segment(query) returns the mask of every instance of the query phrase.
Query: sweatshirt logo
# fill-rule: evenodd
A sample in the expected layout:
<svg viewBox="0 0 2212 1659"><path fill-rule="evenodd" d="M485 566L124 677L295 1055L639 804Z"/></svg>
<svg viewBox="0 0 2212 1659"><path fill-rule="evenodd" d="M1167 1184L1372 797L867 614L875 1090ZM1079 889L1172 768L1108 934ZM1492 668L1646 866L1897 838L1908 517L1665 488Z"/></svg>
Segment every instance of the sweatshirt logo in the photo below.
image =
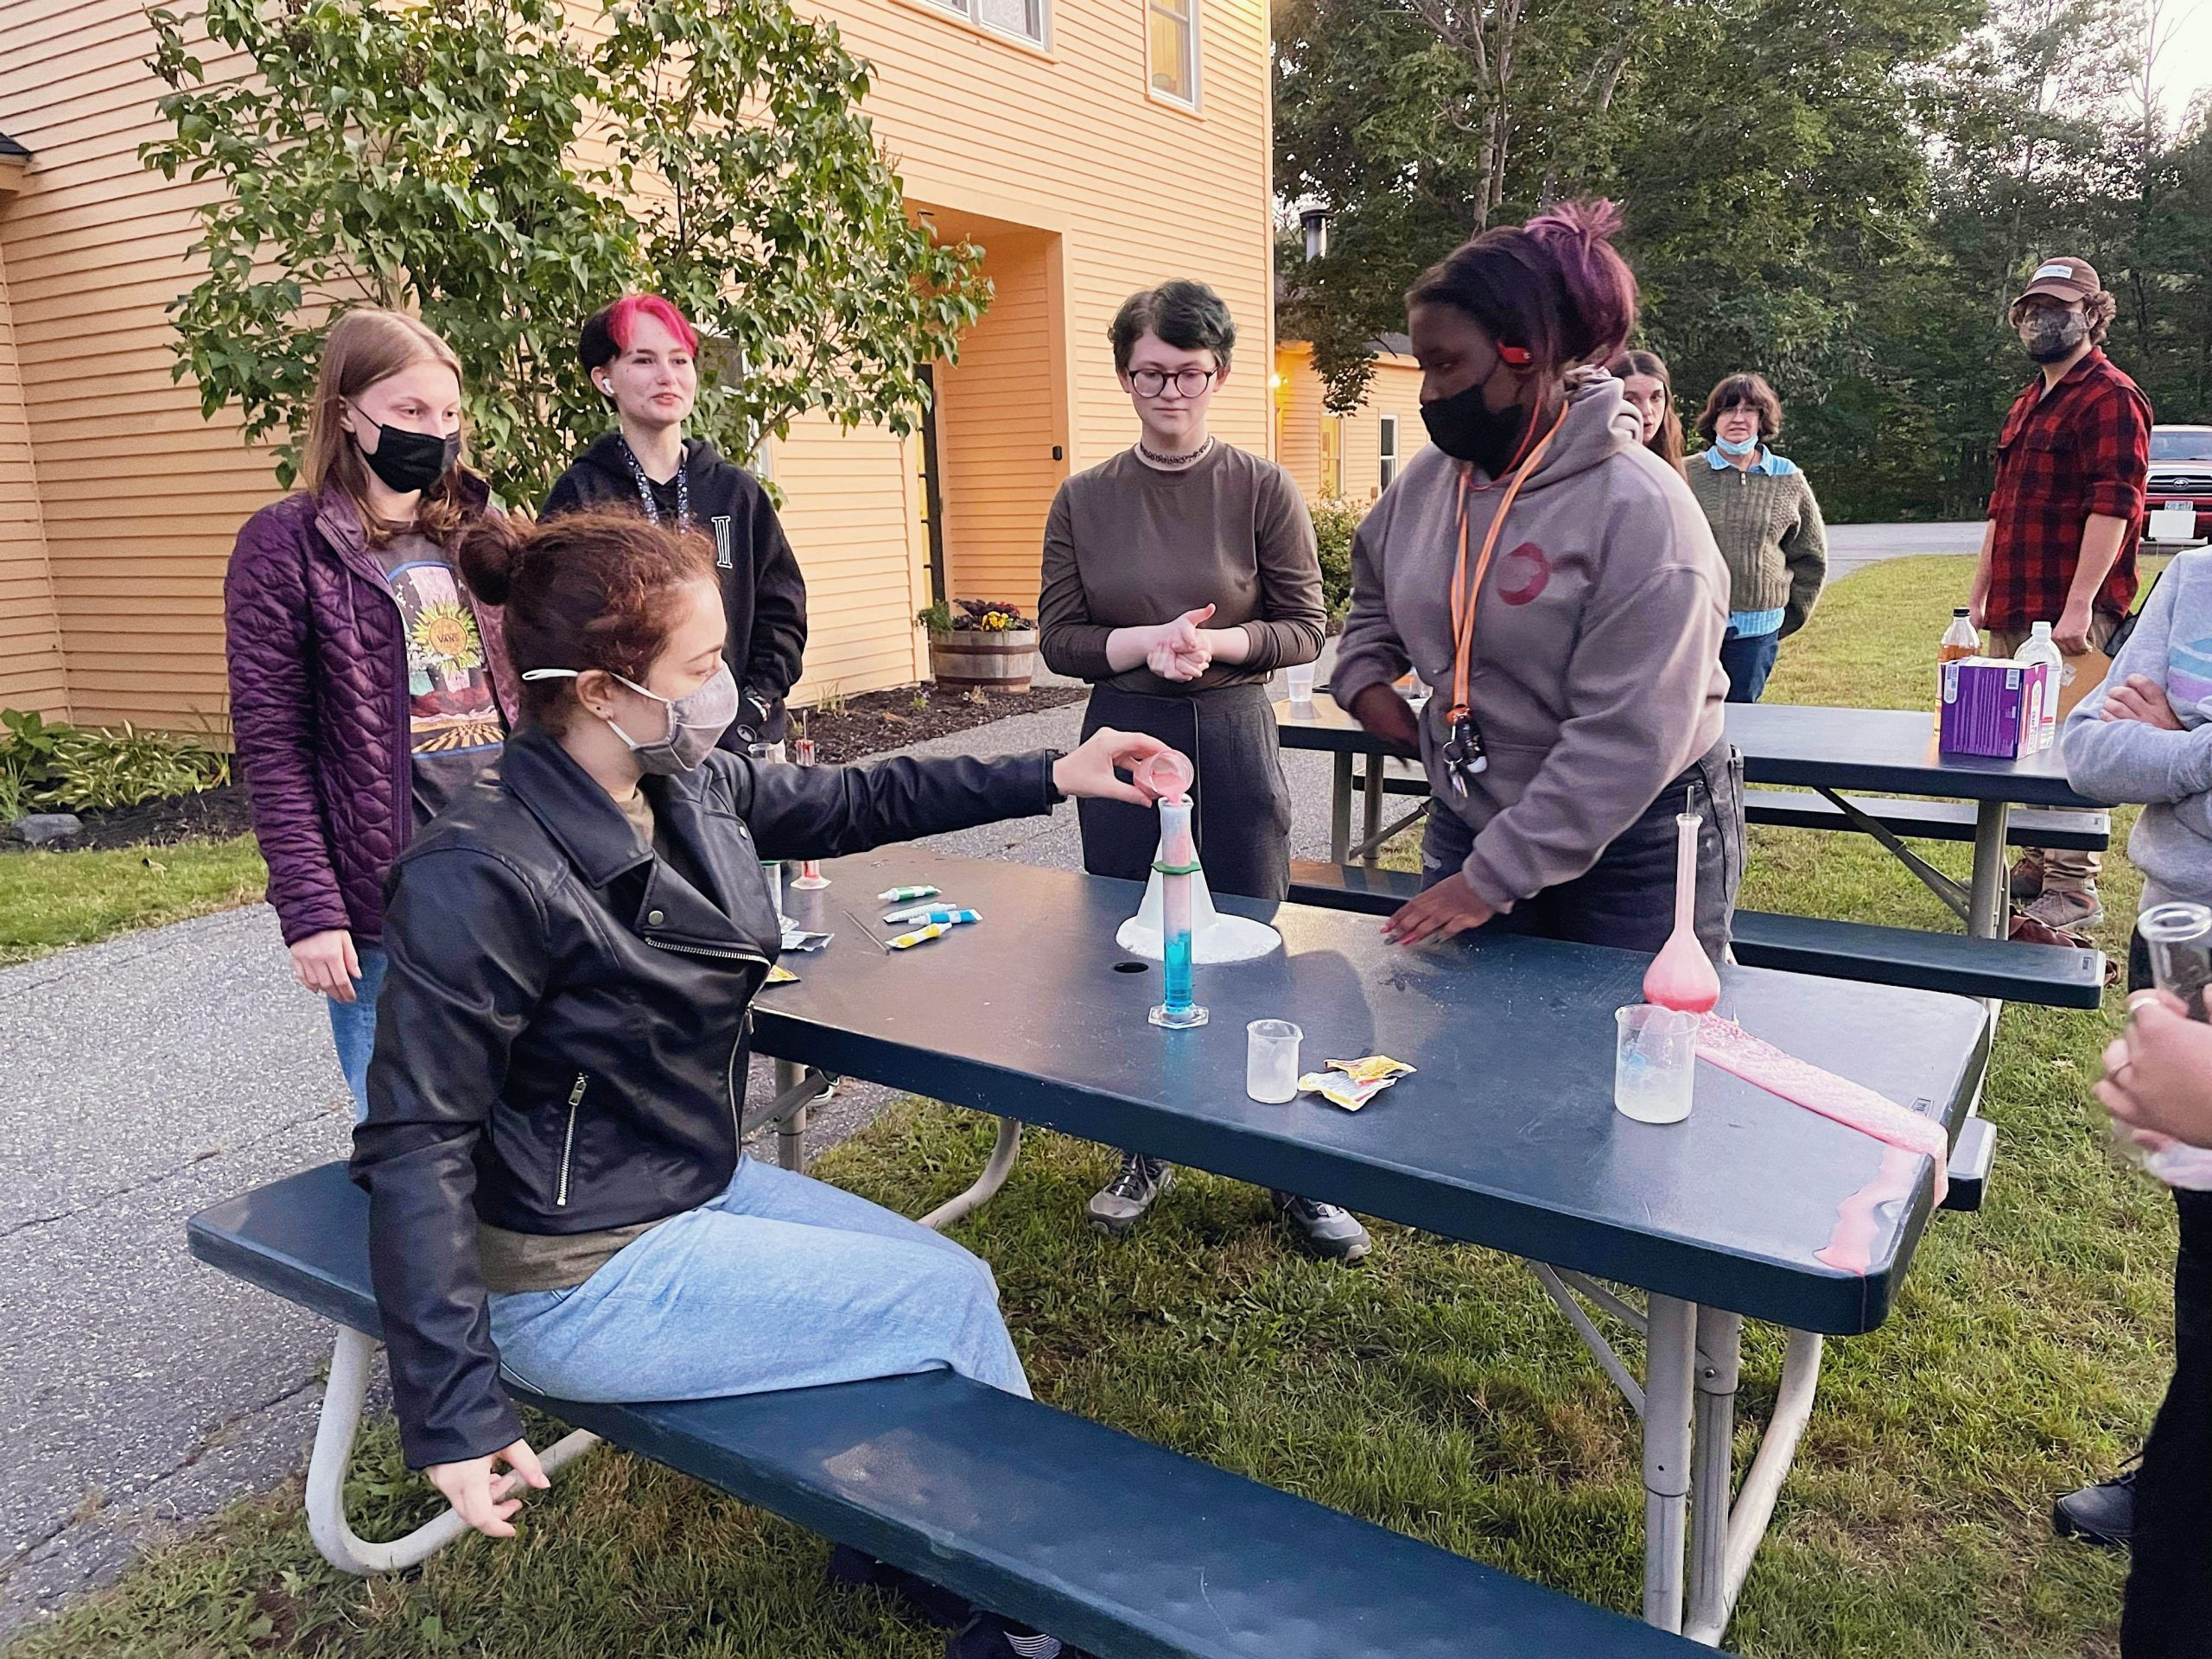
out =
<svg viewBox="0 0 2212 1659"><path fill-rule="evenodd" d="M726 515L715 515L711 520L716 551L716 567L724 569L734 569L732 538L732 516Z"/></svg>
<svg viewBox="0 0 2212 1659"><path fill-rule="evenodd" d="M1497 595L1503 602L1516 607L1528 604L1540 596L1548 585L1552 570L1546 553L1536 544L1530 541L1518 545L1510 551L1501 563L1497 584Z"/></svg>

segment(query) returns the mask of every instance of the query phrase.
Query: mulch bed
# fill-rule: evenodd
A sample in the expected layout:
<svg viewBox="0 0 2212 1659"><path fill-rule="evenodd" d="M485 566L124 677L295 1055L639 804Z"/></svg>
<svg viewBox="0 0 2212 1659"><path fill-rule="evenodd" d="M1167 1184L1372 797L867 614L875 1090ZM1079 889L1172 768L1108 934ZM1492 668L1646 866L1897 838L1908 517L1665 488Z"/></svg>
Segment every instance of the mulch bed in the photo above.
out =
<svg viewBox="0 0 2212 1659"><path fill-rule="evenodd" d="M49 850L113 849L144 843L162 845L193 839L226 839L249 832L251 824L245 791L232 783L195 794L160 799L137 806L79 812L85 829L74 836L46 844ZM0 843L18 850L22 844L0 825Z"/></svg>
<svg viewBox="0 0 2212 1659"><path fill-rule="evenodd" d="M1011 716L1062 706L1087 696L1084 688L1042 687L1026 693L970 695L910 687L865 694L848 699L840 712L809 709L804 717L821 763L837 764L974 728ZM47 844L51 850L112 849L146 843L163 845L190 839L224 839L247 833L251 828L245 791L235 783L193 795L166 798L132 807L79 813L86 827L78 836ZM18 851L22 845L0 824L0 845Z"/></svg>
<svg viewBox="0 0 2212 1659"><path fill-rule="evenodd" d="M940 692L928 687L910 687L863 694L847 700L841 712L830 713L817 708L804 713L805 733L815 741L818 763L840 764L930 739L947 735L1017 715L1033 713L1080 701L1089 694L1081 687L1040 687L1021 694ZM796 715L791 735L798 734Z"/></svg>

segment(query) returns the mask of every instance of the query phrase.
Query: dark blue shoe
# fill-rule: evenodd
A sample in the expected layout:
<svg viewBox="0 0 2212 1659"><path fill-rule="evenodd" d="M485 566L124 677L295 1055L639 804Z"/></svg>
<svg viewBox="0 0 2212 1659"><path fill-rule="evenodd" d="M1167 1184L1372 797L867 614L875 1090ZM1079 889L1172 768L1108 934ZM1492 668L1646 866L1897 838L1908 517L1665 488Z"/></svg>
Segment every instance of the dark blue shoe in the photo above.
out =
<svg viewBox="0 0 2212 1659"><path fill-rule="evenodd" d="M1092 1659L1092 1656L1065 1644L1056 1638L992 1613L980 1612L947 1639L946 1659Z"/></svg>
<svg viewBox="0 0 2212 1659"><path fill-rule="evenodd" d="M2101 1547L2125 1549L2133 1542L2133 1492L2139 1470L2129 1466L2112 1479L2081 1489L2059 1498L2053 1506L2053 1527L2057 1535Z"/></svg>
<svg viewBox="0 0 2212 1659"><path fill-rule="evenodd" d="M887 1593L910 1616L940 1628L957 1630L973 1620L976 1611L968 1600L918 1576L841 1544L834 1547L827 1570L832 1581L847 1587L871 1586Z"/></svg>

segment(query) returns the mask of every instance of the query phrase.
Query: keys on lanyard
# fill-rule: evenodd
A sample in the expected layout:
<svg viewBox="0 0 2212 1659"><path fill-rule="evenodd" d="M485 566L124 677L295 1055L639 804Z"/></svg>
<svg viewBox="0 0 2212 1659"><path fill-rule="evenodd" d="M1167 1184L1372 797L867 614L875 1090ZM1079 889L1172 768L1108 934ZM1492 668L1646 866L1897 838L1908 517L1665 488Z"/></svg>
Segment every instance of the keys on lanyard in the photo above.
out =
<svg viewBox="0 0 2212 1659"><path fill-rule="evenodd" d="M1440 753L1455 794L1463 798L1469 793L1469 782L1487 769L1488 762L1480 728L1471 712L1464 707L1447 711L1448 735Z"/></svg>

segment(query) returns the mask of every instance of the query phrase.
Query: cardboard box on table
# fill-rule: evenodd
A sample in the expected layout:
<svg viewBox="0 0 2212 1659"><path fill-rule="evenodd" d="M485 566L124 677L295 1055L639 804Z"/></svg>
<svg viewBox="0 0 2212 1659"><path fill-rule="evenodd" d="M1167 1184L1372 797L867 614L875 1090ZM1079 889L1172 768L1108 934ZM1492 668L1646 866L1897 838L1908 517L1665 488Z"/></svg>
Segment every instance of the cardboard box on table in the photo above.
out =
<svg viewBox="0 0 2212 1659"><path fill-rule="evenodd" d="M1942 664L1939 748L1941 752L2014 759L2035 753L2040 747L2042 716L2046 698L2056 695L2056 688L2050 684L2046 664L1973 657Z"/></svg>

